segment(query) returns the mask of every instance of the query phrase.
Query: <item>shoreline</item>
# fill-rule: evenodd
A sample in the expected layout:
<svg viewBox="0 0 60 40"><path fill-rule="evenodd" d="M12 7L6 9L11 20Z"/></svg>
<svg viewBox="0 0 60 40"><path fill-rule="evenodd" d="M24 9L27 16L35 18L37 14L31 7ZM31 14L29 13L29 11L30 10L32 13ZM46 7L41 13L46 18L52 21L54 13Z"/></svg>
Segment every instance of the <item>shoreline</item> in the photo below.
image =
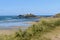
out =
<svg viewBox="0 0 60 40"><path fill-rule="evenodd" d="M14 33L18 30L20 29L24 30L28 28L28 27L16 26L12 26L9 28L4 28L6 29L2 28L4 29L0 29L0 36L1 34L5 35L9 35ZM25 22L28 24L32 24L32 25L36 23L37 22Z"/></svg>

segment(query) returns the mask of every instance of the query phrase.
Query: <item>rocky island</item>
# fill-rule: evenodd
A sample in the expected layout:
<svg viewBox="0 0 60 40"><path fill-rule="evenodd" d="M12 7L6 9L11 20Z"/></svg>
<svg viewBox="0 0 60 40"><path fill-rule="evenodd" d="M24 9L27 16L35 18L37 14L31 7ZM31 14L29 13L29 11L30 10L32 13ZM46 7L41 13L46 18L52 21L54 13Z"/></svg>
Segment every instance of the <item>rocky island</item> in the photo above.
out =
<svg viewBox="0 0 60 40"><path fill-rule="evenodd" d="M19 15L17 16L20 18L38 18L38 16L34 15L30 13L31 14Z"/></svg>
<svg viewBox="0 0 60 40"><path fill-rule="evenodd" d="M30 14L20 15L16 16L19 18L44 18L51 17L51 15L40 15L40 16L32 14L31 12Z"/></svg>

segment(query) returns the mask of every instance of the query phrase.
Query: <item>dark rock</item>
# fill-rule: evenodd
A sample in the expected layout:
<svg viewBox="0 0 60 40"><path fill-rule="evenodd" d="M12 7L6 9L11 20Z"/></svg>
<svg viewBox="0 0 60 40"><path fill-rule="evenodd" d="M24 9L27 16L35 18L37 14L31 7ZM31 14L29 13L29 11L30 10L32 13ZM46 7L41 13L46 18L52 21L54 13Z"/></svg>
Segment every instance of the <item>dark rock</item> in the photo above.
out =
<svg viewBox="0 0 60 40"><path fill-rule="evenodd" d="M31 14L22 15L17 16L20 18L33 18L37 17L37 16L30 13Z"/></svg>
<svg viewBox="0 0 60 40"><path fill-rule="evenodd" d="M18 17L20 18L24 18L24 15L19 15Z"/></svg>

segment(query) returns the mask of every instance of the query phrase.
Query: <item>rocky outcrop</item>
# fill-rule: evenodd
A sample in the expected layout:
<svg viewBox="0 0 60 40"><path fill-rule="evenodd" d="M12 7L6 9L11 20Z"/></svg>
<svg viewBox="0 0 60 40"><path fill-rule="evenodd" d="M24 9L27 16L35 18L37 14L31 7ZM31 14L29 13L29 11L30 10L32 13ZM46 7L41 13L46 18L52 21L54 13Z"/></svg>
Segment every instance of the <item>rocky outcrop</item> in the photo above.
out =
<svg viewBox="0 0 60 40"><path fill-rule="evenodd" d="M16 17L23 18L24 18L24 15L20 15Z"/></svg>
<svg viewBox="0 0 60 40"><path fill-rule="evenodd" d="M31 14L27 14L26 13L25 18L37 17L36 15Z"/></svg>
<svg viewBox="0 0 60 40"><path fill-rule="evenodd" d="M25 15L20 15L17 17L22 18L36 18L38 16L31 14L27 14Z"/></svg>

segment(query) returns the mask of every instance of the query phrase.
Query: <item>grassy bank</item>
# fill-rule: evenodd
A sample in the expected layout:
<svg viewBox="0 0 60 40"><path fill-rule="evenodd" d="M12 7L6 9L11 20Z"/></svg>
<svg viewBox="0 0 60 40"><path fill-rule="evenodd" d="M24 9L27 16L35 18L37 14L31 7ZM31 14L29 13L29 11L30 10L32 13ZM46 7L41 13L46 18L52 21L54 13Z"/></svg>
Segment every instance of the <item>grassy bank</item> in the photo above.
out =
<svg viewBox="0 0 60 40"><path fill-rule="evenodd" d="M34 24L26 29L27 30L22 31L21 29L17 32L11 35L0 35L0 40L52 40L50 38L44 37L44 34L50 33L51 32L57 28L58 27L60 27L60 18L45 18L47 19L42 19L38 22L35 24Z"/></svg>

